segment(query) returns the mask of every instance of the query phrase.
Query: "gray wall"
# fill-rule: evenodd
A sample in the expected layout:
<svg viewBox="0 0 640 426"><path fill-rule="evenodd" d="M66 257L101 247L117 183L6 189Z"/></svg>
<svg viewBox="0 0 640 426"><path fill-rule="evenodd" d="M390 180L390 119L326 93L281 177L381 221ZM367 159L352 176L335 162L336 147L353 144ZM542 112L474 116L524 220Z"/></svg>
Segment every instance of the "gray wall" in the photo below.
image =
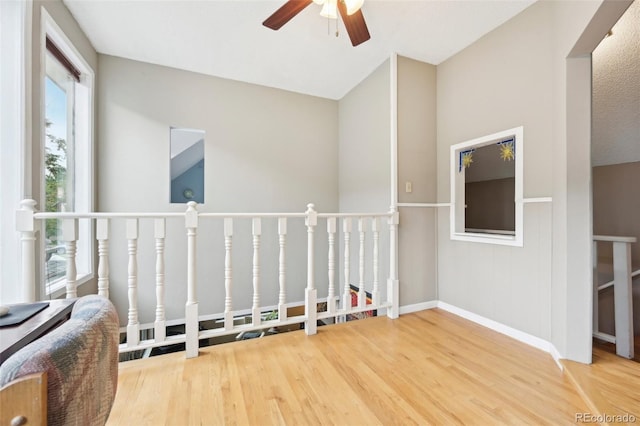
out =
<svg viewBox="0 0 640 426"><path fill-rule="evenodd" d="M435 203L436 197L436 66L403 57L398 55L398 198L400 203ZM437 276L436 253L436 208L410 207L400 207L399 250L400 306L416 304L437 299L436 274ZM412 182L412 193L405 192L406 181Z"/></svg>
<svg viewBox="0 0 640 426"><path fill-rule="evenodd" d="M449 240L449 218L445 213L438 216L438 281L439 299L552 342L561 354L588 362L590 358L590 305L582 297L588 294L588 279L568 273L575 268L588 276L589 266L580 255L589 253L589 227L582 227L582 221L569 228L567 215L590 200L581 185L572 187L573 179L589 184L589 172L584 173L583 149L575 149L575 158L568 159L567 112L571 94L566 86L568 67L567 57L596 11L600 2L538 2L455 56L438 66L438 202L449 202L449 147L453 144L520 125L524 126L524 158L524 197L553 197L553 203L524 204L524 247L518 248L453 241ZM585 242L568 237L583 232ZM590 224L588 209L581 212ZM572 245L578 254L572 256Z"/></svg>
<svg viewBox="0 0 640 426"><path fill-rule="evenodd" d="M388 211L390 204L390 163L389 159L390 145L390 84L389 61L387 60L339 101L339 155L338 159L339 177L339 203L341 212Z"/></svg>
<svg viewBox="0 0 640 426"><path fill-rule="evenodd" d="M314 202L319 212L333 212L338 210L338 102L108 56L99 55L99 174L98 202L100 211L184 211L184 205L169 204L169 127L174 126L205 130L205 203L197 208L202 212L303 212L308 202ZM201 219L198 240L198 296L201 314L222 312L224 298L223 273L224 248L221 221ZM169 222L167 233L167 290L168 318L184 317L185 285L186 246L184 224L179 219ZM252 290L251 273L251 225L249 220L237 220L234 229L234 309L250 308ZM306 232L302 219L289 222L288 257L288 301L304 300L303 290L306 284ZM155 267L152 224L147 221L141 224L139 264L141 323L153 320ZM277 228L274 220L263 222L261 278L261 306L277 303ZM112 277L113 299L118 307L126 307L126 243L122 224L114 222L110 248L112 269L121 273ZM319 297L326 296L326 252L318 253L316 276ZM317 231L318 247L326 246L326 232ZM326 224L320 221L318 230L326 229Z"/></svg>
<svg viewBox="0 0 640 426"><path fill-rule="evenodd" d="M389 61L387 60L339 101L339 155L338 159L339 177L339 204L340 212L388 212L390 204L390 162L389 158L390 146L390 82ZM381 263L380 282L383 299L386 299L386 279L388 275L388 235L386 222L380 240L380 255ZM358 240L357 225L354 221L350 247L350 261L351 265L349 283L357 285L359 280L358 269ZM344 271L343 267L344 245L343 235L340 233L340 281L344 283ZM372 273L368 268L365 272L365 289L371 291ZM368 244L365 253L367 262L371 262L372 252Z"/></svg>

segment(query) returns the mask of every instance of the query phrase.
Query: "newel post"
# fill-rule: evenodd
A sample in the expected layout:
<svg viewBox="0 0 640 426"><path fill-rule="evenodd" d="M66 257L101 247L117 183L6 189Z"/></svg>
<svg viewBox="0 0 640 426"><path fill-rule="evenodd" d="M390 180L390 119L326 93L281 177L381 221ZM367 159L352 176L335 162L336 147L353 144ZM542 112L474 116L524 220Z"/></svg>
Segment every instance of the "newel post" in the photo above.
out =
<svg viewBox="0 0 640 426"><path fill-rule="evenodd" d="M307 261L307 285L305 293L305 308L307 319L305 326L305 334L310 335L317 334L317 290L314 281L314 229L317 224L317 213L314 209L314 204L308 204L306 214L305 224L307 227L308 236Z"/></svg>
<svg viewBox="0 0 640 426"><path fill-rule="evenodd" d="M196 290L196 238L198 223L198 213L196 209L196 203L192 201L187 204L187 210L185 214L185 226L187 230L187 300L185 309L186 358L198 357L199 330L198 309Z"/></svg>
<svg viewBox="0 0 640 426"><path fill-rule="evenodd" d="M35 223L34 218L36 201L32 199L26 199L20 202L20 209L16 213L16 227L21 235L21 269L22 299L26 302L35 302L36 298L35 269L36 271L35 258Z"/></svg>
<svg viewBox="0 0 640 426"><path fill-rule="evenodd" d="M390 258L389 277L387 287L387 301L392 305L387 311L388 318L397 319L399 315L399 292L398 267L398 236L399 214L393 207L390 212L390 216L388 221L390 237Z"/></svg>

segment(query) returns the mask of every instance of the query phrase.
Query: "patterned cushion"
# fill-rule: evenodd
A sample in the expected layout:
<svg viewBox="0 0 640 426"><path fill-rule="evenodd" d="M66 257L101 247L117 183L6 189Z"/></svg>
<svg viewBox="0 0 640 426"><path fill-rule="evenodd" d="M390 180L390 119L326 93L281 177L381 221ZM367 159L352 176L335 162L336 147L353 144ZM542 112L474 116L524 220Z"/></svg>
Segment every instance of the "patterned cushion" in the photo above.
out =
<svg viewBox="0 0 640 426"><path fill-rule="evenodd" d="M0 386L20 377L37 372L47 371L47 425L104 425L107 419L113 403L117 387L119 326L116 310L109 300L101 296L93 295L80 298L75 304L70 319L54 330L15 353L0 366Z"/></svg>

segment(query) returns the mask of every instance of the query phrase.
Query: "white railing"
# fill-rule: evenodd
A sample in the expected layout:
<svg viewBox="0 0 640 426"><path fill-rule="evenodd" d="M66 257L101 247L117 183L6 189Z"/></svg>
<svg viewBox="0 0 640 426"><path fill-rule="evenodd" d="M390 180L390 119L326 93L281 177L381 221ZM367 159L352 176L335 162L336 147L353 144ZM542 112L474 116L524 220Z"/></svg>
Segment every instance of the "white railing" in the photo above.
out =
<svg viewBox="0 0 640 426"><path fill-rule="evenodd" d="M61 219L66 260L66 298L77 297L76 247L78 239L78 220L90 220L94 224L98 256L97 275L98 293L106 297L110 295L111 276L126 276L127 306L126 342L120 345L120 352L126 352L181 343L186 343L186 357L198 356L199 340L304 322L306 335L316 334L317 320L332 318L341 321L345 315L384 308L390 318L398 318L397 236L398 212L393 210L386 213L318 213L310 203L304 213L198 213L196 203L190 201L184 213L62 213L36 212L34 200L24 200L17 214L17 229L21 234L23 266L22 284L32 295L36 285L36 235L47 219ZM224 268L220 272L224 279L224 312L203 314L199 312L197 292L197 242L199 223L206 220L223 221ZM186 231L187 260L184 269L186 292L184 318L167 321L165 317L166 305L165 263L166 223L168 218L183 218ZM235 219L251 219L252 263L246 266L252 269L251 324L237 324L234 320L241 311L234 311L232 251ZM292 220L304 220L307 234L306 286L304 290L304 315L287 317L287 223ZM155 320L151 328L141 326L138 313L138 299L140 288L139 284L138 255L139 222L143 220L152 220L155 243ZM276 261L278 267L277 320L263 320L264 312L273 309L261 305L261 260L260 253L263 220L277 220L278 254ZM327 224L327 310L317 312L315 235L319 217L325 219ZM109 246L112 221L124 221L127 244L127 271L116 270L110 265ZM387 291L386 301L382 301L379 281L380 269L380 241L381 221L388 225L389 245ZM350 287L351 267L351 236L354 220L357 225L358 239L358 304L352 307ZM340 289L336 285L337 235L340 221L343 229L344 275ZM185 333L169 337L165 329L170 324L184 324ZM222 327L200 330L200 321L214 319L224 322ZM368 265L369 272L372 282L365 282L365 270ZM367 305L366 294L367 285L370 289L371 303ZM147 338L149 328L154 330L152 339ZM369 258L365 255L366 247L370 247Z"/></svg>
<svg viewBox="0 0 640 426"><path fill-rule="evenodd" d="M634 358L633 302L632 289L632 278L640 273L640 270L632 273L631 258L631 244L638 240L634 237L602 236L594 234L593 239L593 337L615 344L617 355L630 359ZM614 290L614 308L615 336L599 331L599 292L612 286ZM598 261L598 242L607 242L613 244L613 280L604 284L599 284L598 279L599 266Z"/></svg>

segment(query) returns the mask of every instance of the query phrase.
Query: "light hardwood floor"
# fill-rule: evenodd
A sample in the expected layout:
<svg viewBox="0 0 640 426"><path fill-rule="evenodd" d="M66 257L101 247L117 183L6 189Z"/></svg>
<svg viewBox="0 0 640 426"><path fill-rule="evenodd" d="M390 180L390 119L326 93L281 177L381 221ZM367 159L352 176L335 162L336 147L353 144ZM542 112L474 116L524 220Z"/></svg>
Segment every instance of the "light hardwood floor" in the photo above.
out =
<svg viewBox="0 0 640 426"><path fill-rule="evenodd" d="M640 423L640 363L622 358L615 355L615 351L594 342L593 362L590 366L566 360L562 361L568 376L573 382L589 408L589 412L602 416L632 416L630 423Z"/></svg>
<svg viewBox="0 0 640 426"><path fill-rule="evenodd" d="M479 424L574 424L576 414L590 411L570 381L547 354L441 310L435 309L402 316L396 321L381 317L318 328L317 336L307 336L300 331L200 349L200 357L187 360L182 352L120 364L118 391L108 425L208 425L231 424L267 425L275 424L306 425Z"/></svg>

